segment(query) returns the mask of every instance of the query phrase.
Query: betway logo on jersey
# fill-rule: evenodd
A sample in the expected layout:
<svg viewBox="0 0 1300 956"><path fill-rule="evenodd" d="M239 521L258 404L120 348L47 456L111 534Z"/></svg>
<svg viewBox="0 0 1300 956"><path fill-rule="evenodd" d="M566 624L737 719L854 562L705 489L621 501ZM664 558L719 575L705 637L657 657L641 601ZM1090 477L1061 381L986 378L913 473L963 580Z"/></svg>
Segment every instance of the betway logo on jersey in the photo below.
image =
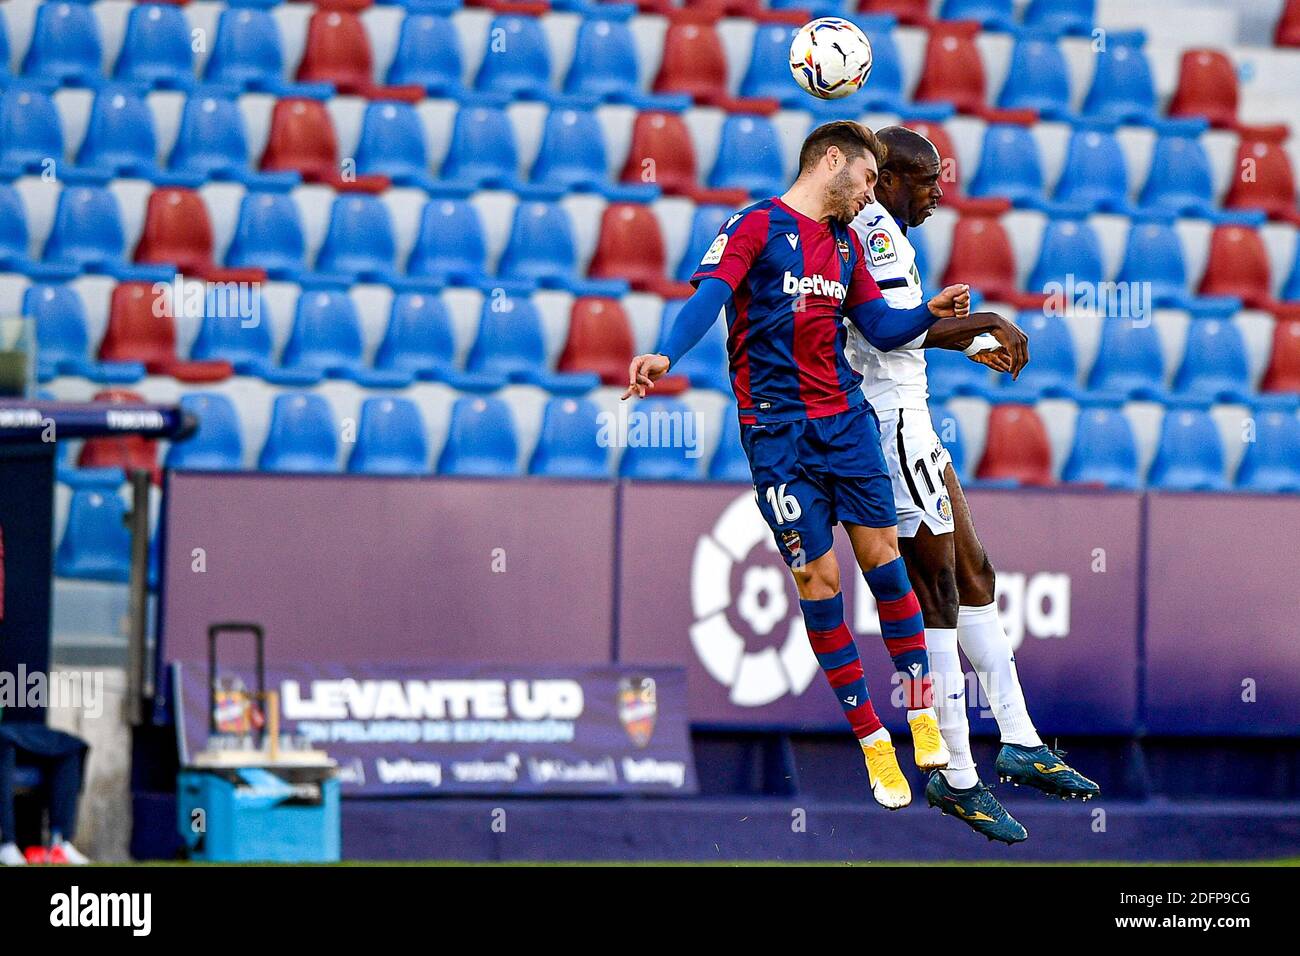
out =
<svg viewBox="0 0 1300 956"><path fill-rule="evenodd" d="M803 277L797 277L787 270L783 277L783 291L790 295L815 295L829 297L841 301L846 297L847 291L846 286L841 282L827 279L819 274Z"/></svg>

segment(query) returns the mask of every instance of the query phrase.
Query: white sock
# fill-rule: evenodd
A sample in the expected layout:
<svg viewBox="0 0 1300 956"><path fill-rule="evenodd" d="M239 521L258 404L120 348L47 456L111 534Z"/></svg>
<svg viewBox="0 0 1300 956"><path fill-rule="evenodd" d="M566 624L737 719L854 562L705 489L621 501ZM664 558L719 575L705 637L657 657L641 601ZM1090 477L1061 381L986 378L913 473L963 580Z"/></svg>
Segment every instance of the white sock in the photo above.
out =
<svg viewBox="0 0 1300 956"><path fill-rule="evenodd" d="M1040 746L1042 742L1028 714L1010 642L1001 624L996 603L980 607L960 606L957 633L960 646L973 666L999 726L1002 742L1031 747Z"/></svg>
<svg viewBox="0 0 1300 956"><path fill-rule="evenodd" d="M949 765L940 772L951 786L964 789L975 786L979 781L970 747L968 716L966 710L965 677L958 651L957 630L926 627L925 634L934 686L934 695L940 731L950 753Z"/></svg>
<svg viewBox="0 0 1300 956"><path fill-rule="evenodd" d="M867 736L859 739L860 745L865 748L880 741L890 742L891 738L889 732L883 726L878 730L873 732Z"/></svg>

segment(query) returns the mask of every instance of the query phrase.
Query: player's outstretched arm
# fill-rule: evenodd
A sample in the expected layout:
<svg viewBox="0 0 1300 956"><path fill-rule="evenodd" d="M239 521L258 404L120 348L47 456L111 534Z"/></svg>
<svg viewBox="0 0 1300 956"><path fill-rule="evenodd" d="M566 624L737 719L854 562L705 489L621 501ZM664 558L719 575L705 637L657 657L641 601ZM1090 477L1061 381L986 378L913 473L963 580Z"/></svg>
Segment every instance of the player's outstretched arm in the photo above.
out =
<svg viewBox="0 0 1300 956"><path fill-rule="evenodd" d="M869 280L875 295L849 307L844 313L872 346L881 351L888 351L905 347L919 347L921 336L943 317L966 313L969 308L969 288L963 285L949 286L927 302L910 309L893 309L876 289L874 280Z"/></svg>
<svg viewBox="0 0 1300 956"><path fill-rule="evenodd" d="M731 299L733 289L720 278L705 278L700 283L696 291L682 307L665 339L663 353L649 353L636 356L629 367L629 385L622 397L623 401L635 395L644 399L647 389L653 389L654 383L664 376L674 364L699 341L717 319L720 312Z"/></svg>
<svg viewBox="0 0 1300 956"><path fill-rule="evenodd" d="M1024 331L1001 315L991 312L978 312L969 315L943 319L931 326L920 347L939 348L963 351L974 359L999 371L1009 372L1015 379L1029 360L1028 338ZM997 346L987 351L980 349L976 355L970 351L976 337L988 334Z"/></svg>

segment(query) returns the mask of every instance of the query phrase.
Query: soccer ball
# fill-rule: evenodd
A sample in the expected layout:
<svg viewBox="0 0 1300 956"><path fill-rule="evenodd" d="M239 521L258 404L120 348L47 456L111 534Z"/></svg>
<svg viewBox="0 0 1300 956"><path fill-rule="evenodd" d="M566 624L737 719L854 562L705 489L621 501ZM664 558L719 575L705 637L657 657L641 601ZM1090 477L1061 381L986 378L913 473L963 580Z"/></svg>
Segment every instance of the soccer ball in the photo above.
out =
<svg viewBox="0 0 1300 956"><path fill-rule="evenodd" d="M808 93L822 99L838 99L849 95L864 86L870 74L872 63L872 51L868 39L855 24L837 17L823 17L807 23L797 31L790 47L790 68L796 82Z"/></svg>

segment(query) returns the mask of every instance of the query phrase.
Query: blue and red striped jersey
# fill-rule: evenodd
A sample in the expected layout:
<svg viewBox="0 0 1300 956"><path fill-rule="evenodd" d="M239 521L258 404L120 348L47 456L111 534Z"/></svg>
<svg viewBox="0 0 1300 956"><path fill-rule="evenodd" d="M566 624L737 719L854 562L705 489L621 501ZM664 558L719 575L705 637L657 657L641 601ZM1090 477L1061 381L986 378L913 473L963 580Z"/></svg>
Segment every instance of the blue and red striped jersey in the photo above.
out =
<svg viewBox="0 0 1300 956"><path fill-rule="evenodd" d="M758 202L735 214L725 223L690 280L696 285L706 278L720 278L734 290L727 313L730 376L743 423L774 422L825 417L862 403L861 377L848 363L843 352L847 334L842 320L845 310L882 295L865 265L861 242L846 224L811 220L775 197Z"/></svg>

